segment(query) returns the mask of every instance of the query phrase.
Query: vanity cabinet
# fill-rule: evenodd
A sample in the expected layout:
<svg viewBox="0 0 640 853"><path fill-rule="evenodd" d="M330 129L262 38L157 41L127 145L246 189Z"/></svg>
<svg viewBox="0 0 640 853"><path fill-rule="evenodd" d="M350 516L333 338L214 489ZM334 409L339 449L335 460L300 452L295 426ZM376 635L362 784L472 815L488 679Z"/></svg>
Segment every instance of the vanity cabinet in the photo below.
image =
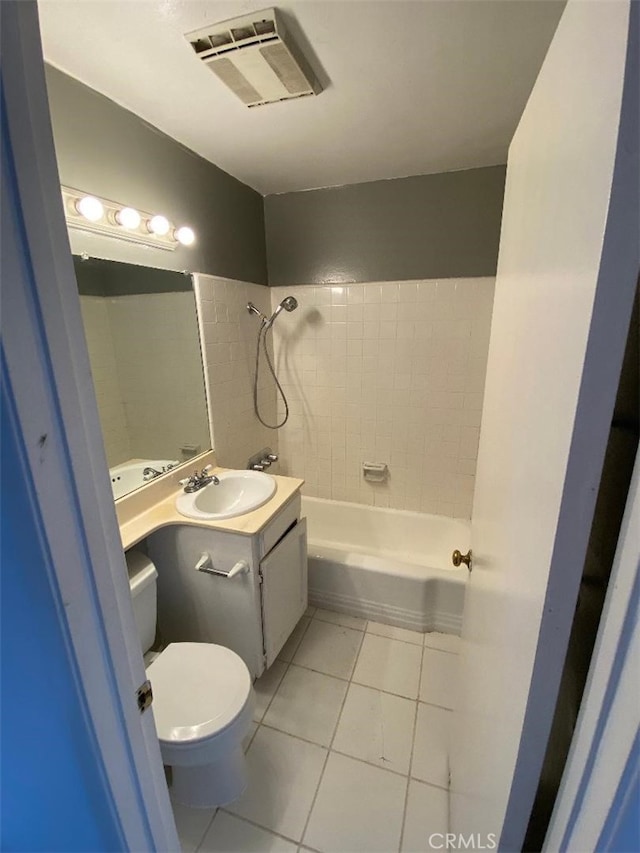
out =
<svg viewBox="0 0 640 853"><path fill-rule="evenodd" d="M301 497L296 493L257 535L251 536L204 526L178 524L164 527L147 538L147 550L158 571L158 639L165 644L172 642L209 642L226 646L237 652L246 663L253 677L259 676L274 660L307 607L307 560L306 519L300 519ZM247 564L231 578L224 575L241 562Z"/></svg>
<svg viewBox="0 0 640 853"><path fill-rule="evenodd" d="M259 577L261 592L263 639L263 647L266 667L270 667L307 607L307 548L306 519L300 519L260 562Z"/></svg>

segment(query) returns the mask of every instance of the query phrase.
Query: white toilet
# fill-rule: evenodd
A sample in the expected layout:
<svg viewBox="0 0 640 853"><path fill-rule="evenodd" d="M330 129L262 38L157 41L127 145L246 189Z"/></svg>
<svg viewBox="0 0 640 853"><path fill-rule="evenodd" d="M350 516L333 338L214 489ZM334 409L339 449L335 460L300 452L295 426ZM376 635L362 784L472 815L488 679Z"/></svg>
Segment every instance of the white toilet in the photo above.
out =
<svg viewBox="0 0 640 853"><path fill-rule="evenodd" d="M208 808L224 805L238 798L246 787L246 771L243 741L250 727L254 706L254 695L249 671L243 660L229 648L207 643L172 643L158 655L149 652L155 638L157 611L156 568L147 556L139 552L131 551L126 554L135 618L153 694L153 710L163 761L172 771L172 798L189 807Z"/></svg>

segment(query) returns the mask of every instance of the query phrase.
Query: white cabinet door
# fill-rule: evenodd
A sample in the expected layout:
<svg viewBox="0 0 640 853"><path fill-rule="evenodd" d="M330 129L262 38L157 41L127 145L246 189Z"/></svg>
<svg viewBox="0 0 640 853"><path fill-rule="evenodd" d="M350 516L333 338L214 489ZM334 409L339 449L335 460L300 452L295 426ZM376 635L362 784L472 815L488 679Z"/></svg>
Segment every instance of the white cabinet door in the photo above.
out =
<svg viewBox="0 0 640 853"><path fill-rule="evenodd" d="M261 562L263 621L264 643L267 668L271 665L307 607L307 532L306 519L301 519L268 555Z"/></svg>

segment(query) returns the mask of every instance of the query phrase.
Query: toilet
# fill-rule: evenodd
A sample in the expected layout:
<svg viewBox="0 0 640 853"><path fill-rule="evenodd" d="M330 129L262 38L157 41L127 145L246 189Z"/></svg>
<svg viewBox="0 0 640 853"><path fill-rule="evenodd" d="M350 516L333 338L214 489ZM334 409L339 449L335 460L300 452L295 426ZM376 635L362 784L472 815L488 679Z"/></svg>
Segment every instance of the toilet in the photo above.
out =
<svg viewBox="0 0 640 853"><path fill-rule="evenodd" d="M172 643L158 654L149 651L155 639L157 611L157 571L147 555L131 550L126 556L135 618L149 679L152 685L154 718L164 764L171 767L171 793L174 800L189 807L210 808L230 803L243 793L247 780L243 741L249 730L254 708L254 695L249 671L243 660L232 650L215 644L183 642Z"/></svg>

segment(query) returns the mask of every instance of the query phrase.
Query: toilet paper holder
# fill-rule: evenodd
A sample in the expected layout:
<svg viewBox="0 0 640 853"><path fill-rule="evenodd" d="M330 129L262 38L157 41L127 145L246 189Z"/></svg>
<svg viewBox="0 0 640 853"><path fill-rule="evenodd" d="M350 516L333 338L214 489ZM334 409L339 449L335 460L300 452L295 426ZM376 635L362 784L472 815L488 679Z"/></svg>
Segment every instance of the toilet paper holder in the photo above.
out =
<svg viewBox="0 0 640 853"><path fill-rule="evenodd" d="M250 570L249 564L243 560L236 562L228 572L221 571L213 566L211 554L203 553L195 566L196 570L202 572L231 579L242 574L247 574Z"/></svg>

